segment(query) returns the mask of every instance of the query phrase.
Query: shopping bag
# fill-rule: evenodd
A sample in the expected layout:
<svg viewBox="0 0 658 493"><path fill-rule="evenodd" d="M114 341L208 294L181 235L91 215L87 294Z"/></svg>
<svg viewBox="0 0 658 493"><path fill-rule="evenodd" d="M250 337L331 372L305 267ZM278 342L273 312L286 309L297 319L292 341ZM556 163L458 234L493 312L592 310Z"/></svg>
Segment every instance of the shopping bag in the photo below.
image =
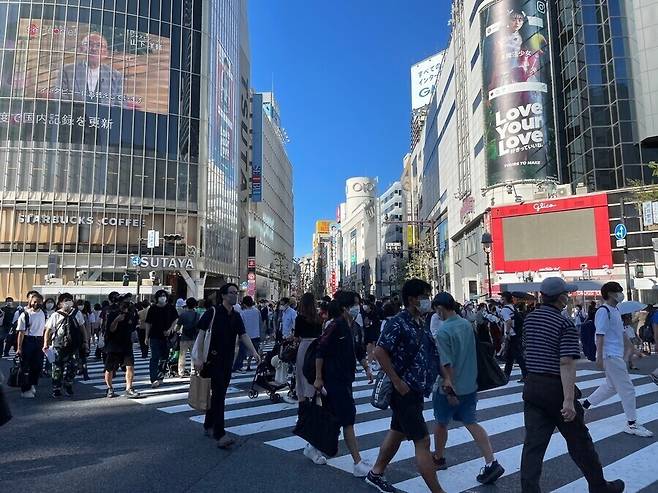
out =
<svg viewBox="0 0 658 493"><path fill-rule="evenodd" d="M478 391L483 391L503 386L508 383L508 378L498 364L494 356L495 350L492 343L482 341L475 337L476 341L477 369L478 369L477 376Z"/></svg>
<svg viewBox="0 0 658 493"><path fill-rule="evenodd" d="M298 418L293 433L306 441L327 456L332 457L336 455L338 451L338 441L340 430L340 425L334 416L324 407L316 404L317 394L316 398L299 403Z"/></svg>
<svg viewBox="0 0 658 493"><path fill-rule="evenodd" d="M188 404L194 409L203 412L207 411L210 407L211 397L211 378L203 378L197 375L192 375L190 378L190 382L188 400Z"/></svg>
<svg viewBox="0 0 658 493"><path fill-rule="evenodd" d="M6 424L12 417L8 403L7 399L4 393L4 387L0 382L0 426Z"/></svg>

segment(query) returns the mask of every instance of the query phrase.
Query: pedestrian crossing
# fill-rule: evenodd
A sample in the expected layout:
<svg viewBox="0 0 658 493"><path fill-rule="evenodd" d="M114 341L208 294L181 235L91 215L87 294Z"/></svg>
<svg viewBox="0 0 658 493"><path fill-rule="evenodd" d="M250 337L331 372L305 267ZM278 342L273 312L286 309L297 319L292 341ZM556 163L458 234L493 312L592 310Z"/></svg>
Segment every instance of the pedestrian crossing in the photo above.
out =
<svg viewBox="0 0 658 493"><path fill-rule="evenodd" d="M608 479L620 478L627 482L627 492L658 491L658 471L655 467L658 445L656 438L642 438L624 434L625 417L618 396L587 412L586 418L591 435L600 453ZM272 402L264 391L255 399L249 398L248 392L254 377L254 371L242 374L234 374L227 393L225 418L227 431L239 437L252 438L284 453L301 455L306 442L291 433L297 418L297 404L285 402ZM498 461L507 470L498 483L498 491L520 491L520 464L524 433L523 405L521 395L523 384L517 382L520 373L516 370L507 386L478 393L478 420L489 435ZM151 408L164 419L186 419L197 424L203 423L205 416L187 405L189 377L166 378L162 386L156 389L149 388L148 363L135 348L135 386L142 398L131 401L138 405ZM449 432L446 453L449 469L438 473L443 489L450 492L478 491L483 488L475 479L484 464L469 432L463 427L455 425ZM380 411L369 404L372 387L363 373L359 373L353 385L353 393L357 410L356 435L363 460L374 464L381 444L390 426L390 411ZM565 441L556 433L552 438L546 453L542 490L562 493L587 491L582 475L569 459ZM387 478L400 491L412 493L428 491L416 468L413 443L404 441L387 471ZM658 388L646 375L632 374L637 398L638 421L658 435ZM604 374L585 363L578 366L577 384L585 398L606 380ZM328 460L328 467L351 474L353 462L341 435L338 455ZM89 361L88 368L90 379L79 383L104 392L102 361ZM432 431L433 413L431 400L426 398L423 415ZM113 384L118 393L125 389L124 373L119 370ZM278 393L284 396L289 389L284 389ZM307 467L322 467L309 462ZM188 355L186 368L190 368Z"/></svg>

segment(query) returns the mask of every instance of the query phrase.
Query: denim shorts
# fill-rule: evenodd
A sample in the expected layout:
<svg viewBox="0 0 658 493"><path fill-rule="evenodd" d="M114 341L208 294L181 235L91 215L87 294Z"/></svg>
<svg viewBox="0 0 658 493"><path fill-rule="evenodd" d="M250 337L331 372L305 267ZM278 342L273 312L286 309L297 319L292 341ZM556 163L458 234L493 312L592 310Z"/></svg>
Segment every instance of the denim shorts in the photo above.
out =
<svg viewBox="0 0 658 493"><path fill-rule="evenodd" d="M433 402L434 416L437 424L448 425L451 420L459 421L466 425L477 423L476 413L477 399L477 392L469 394L458 396L459 404L455 406L450 405L445 394L442 394L437 391L433 396Z"/></svg>

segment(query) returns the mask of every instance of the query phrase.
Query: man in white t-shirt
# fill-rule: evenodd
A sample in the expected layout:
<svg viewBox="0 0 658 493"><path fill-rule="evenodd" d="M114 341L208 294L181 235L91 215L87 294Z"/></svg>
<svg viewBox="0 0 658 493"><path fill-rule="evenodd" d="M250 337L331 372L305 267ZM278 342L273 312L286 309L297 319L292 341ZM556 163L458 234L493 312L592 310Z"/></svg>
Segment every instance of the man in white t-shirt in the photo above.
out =
<svg viewBox="0 0 658 493"><path fill-rule="evenodd" d="M618 282L608 282L601 287L601 295L605 302L597 311L595 316L596 338L596 363L598 368L605 370L606 380L582 405L586 409L595 406L618 394L621 400L628 424L623 431L628 434L644 437L652 437L653 433L637 422L635 387L630 378L624 356L624 325L617 305L624 300L623 287Z"/></svg>
<svg viewBox="0 0 658 493"><path fill-rule="evenodd" d="M17 354L20 358L21 365L23 372L28 375L27 381L21 385L22 397L27 398L34 398L43 363L43 354L42 350L44 333L46 320L45 313L42 308L43 298L37 291L32 291L28 293L26 309L22 310L17 320Z"/></svg>
<svg viewBox="0 0 658 493"><path fill-rule="evenodd" d="M522 342L522 328L515 325L517 310L514 304L514 298L511 292L505 291L500 294L505 303L501 311L501 316L504 322L504 331L507 341L506 362L504 371L509 380L515 362L518 364L522 374L522 378L517 381L524 384L527 373L523 351Z"/></svg>

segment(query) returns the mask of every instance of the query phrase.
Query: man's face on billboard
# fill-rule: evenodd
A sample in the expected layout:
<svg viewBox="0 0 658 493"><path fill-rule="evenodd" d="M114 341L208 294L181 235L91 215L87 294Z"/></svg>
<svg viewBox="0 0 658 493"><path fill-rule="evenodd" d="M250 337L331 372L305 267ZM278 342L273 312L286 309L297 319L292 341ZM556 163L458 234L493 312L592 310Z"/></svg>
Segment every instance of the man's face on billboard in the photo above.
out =
<svg viewBox="0 0 658 493"><path fill-rule="evenodd" d="M524 16L518 13L514 13L510 15L509 23L508 25L511 32L517 32L520 30L524 23Z"/></svg>
<svg viewBox="0 0 658 493"><path fill-rule="evenodd" d="M89 34L83 41L81 47L83 52L87 53L87 62L92 67L98 67L107 56L107 51L108 49L107 42L103 36L99 34Z"/></svg>

